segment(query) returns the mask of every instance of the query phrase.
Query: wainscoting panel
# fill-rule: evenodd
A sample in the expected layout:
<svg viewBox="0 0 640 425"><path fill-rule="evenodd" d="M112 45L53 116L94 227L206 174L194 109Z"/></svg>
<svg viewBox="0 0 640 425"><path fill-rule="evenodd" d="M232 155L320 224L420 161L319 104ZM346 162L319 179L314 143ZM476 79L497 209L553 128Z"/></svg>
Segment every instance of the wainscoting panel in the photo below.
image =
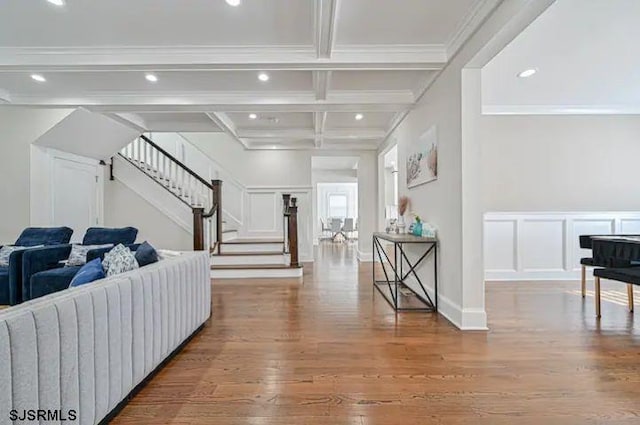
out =
<svg viewBox="0 0 640 425"><path fill-rule="evenodd" d="M247 187L245 191L245 208L243 220L246 226L240 229L240 238L271 238L283 239L283 228L282 197L283 193L287 193L296 198L298 207L298 237L300 262L313 261L311 192L311 187L302 186L282 187L268 187Z"/></svg>
<svg viewBox="0 0 640 425"><path fill-rule="evenodd" d="M484 214L484 256L485 276L486 280L569 280L580 279L580 258L590 256L590 251L580 249L578 238L584 234L640 234L640 212L551 212L529 213L505 213L494 212Z"/></svg>
<svg viewBox="0 0 640 425"><path fill-rule="evenodd" d="M278 230L277 223L277 217L281 216L282 207L277 208L277 201L275 193L252 192L248 191L246 194L248 202L248 221L247 232L255 234L266 233L272 234Z"/></svg>
<svg viewBox="0 0 640 425"><path fill-rule="evenodd" d="M503 220L499 221L485 220L485 237L484 241L485 245L484 254L485 264L485 268L495 271L506 272L514 272L518 269L517 262L517 220Z"/></svg>

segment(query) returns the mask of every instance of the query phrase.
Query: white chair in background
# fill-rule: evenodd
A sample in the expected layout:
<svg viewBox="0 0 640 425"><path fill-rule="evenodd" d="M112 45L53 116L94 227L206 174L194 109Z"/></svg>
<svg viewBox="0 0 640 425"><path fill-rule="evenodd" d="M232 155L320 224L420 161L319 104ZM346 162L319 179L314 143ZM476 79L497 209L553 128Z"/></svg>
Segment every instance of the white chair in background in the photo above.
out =
<svg viewBox="0 0 640 425"><path fill-rule="evenodd" d="M327 233L331 232L331 228L325 224L325 221L321 218L320 217L321 227L321 233L322 239L324 239ZM329 237L330 239L330 236Z"/></svg>
<svg viewBox="0 0 640 425"><path fill-rule="evenodd" d="M352 218L345 218L345 222L342 228L343 235L344 233L347 240L351 240L352 234L356 229L355 228L354 219Z"/></svg>
<svg viewBox="0 0 640 425"><path fill-rule="evenodd" d="M342 235L344 238L344 234L342 231L342 220L338 218L332 218L331 221L330 229L332 234L332 240L335 241L335 240L338 235Z"/></svg>

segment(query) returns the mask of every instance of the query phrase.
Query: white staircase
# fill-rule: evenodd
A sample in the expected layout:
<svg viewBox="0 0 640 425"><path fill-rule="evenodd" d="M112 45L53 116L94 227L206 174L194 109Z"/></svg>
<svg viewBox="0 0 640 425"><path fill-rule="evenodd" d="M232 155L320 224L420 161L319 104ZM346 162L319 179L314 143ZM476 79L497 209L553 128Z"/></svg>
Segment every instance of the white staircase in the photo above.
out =
<svg viewBox="0 0 640 425"><path fill-rule="evenodd" d="M216 241L216 220L212 218L205 221L205 247L209 247L211 253L211 277L222 279L269 278L301 278L303 274L302 266L291 267L290 256L285 253L285 245L283 239L247 239L239 238L239 229L228 226L223 214L221 241ZM207 212L214 207L212 185L151 140L143 136L121 150L120 157L163 187L185 206L191 208L202 208ZM171 214L170 218L179 217L182 227L189 226L184 210L180 213ZM149 196L139 184L137 190L142 197ZM117 175L126 177L126 172ZM235 225L235 219L231 217L231 222Z"/></svg>

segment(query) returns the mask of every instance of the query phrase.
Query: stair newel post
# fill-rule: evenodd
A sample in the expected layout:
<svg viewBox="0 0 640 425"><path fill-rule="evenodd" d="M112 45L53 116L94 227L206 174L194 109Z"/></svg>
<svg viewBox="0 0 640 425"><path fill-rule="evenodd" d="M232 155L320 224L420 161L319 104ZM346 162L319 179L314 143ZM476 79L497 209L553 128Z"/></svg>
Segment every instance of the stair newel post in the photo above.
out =
<svg viewBox="0 0 640 425"><path fill-rule="evenodd" d="M290 258L290 267L299 267L298 246L298 236L297 213L298 208L297 205L297 198L291 198L291 204L288 208L288 235Z"/></svg>
<svg viewBox="0 0 640 425"><path fill-rule="evenodd" d="M291 195L289 194L282 194L283 200L283 253L287 254L288 250L288 217Z"/></svg>
<svg viewBox="0 0 640 425"><path fill-rule="evenodd" d="M200 207L192 207L193 217L193 223L194 251L201 251L205 249L204 246L204 208Z"/></svg>
<svg viewBox="0 0 640 425"><path fill-rule="evenodd" d="M218 255L221 253L221 248L223 229L222 199L222 180L212 180L213 196L213 204L217 210L215 211L216 217L216 239L217 245L216 247Z"/></svg>

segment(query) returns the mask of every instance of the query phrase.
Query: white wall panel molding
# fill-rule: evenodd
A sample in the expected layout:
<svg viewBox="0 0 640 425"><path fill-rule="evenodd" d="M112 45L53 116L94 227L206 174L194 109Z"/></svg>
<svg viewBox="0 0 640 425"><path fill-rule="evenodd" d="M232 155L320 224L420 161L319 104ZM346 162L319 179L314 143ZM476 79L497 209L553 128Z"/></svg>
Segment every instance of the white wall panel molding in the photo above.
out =
<svg viewBox="0 0 640 425"><path fill-rule="evenodd" d="M269 239L276 238L281 239L283 235L282 195L286 193L297 199L298 211L298 230L299 252L300 261L306 262L313 261L312 186L252 186L245 189L245 214L243 218L244 225L240 230L240 238L262 238Z"/></svg>
<svg viewBox="0 0 640 425"><path fill-rule="evenodd" d="M580 249L578 239L581 234L640 234L640 212L517 212L509 213L491 212L484 215L484 256L485 278L489 280L570 280L579 279L580 269L580 258L590 256L590 251Z"/></svg>

